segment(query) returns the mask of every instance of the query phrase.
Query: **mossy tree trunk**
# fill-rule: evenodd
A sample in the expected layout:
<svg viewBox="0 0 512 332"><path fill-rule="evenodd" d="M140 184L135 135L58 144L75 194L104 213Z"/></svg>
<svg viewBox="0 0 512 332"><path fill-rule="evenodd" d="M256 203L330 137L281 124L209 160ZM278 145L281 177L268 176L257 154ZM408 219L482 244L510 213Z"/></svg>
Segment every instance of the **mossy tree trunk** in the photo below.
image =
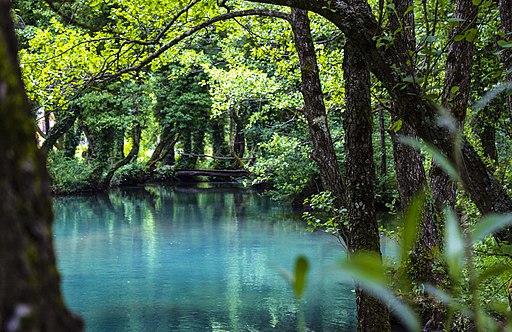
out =
<svg viewBox="0 0 512 332"><path fill-rule="evenodd" d="M459 41L454 41L449 47L447 54L445 79L444 88L442 95L442 105L449 113L452 118L452 126L457 131L449 132L452 143L453 145L455 141L457 132L462 132L470 93L470 87L472 68L472 59L474 51L474 42L463 39ZM435 163L430 170L429 179L429 183L432 193L436 209L439 213L443 210L446 205L454 208L456 197L456 185L442 169ZM474 5L472 0L459 0L456 5L454 17L464 22L452 28L450 32L450 37L453 38L458 35L476 27L476 22L478 11L478 7Z"/></svg>
<svg viewBox="0 0 512 332"><path fill-rule="evenodd" d="M419 194L427 189L427 176L425 171L423 157L420 152L399 141L398 135L418 139L416 132L408 123L403 122L400 128L397 132L390 130L390 134L393 142L393 148L394 164L396 173L400 203L400 209L403 214ZM439 250L442 240L438 223L432 212L431 204L426 201L421 221L418 239L406 268L411 279L418 285L425 284L438 285L443 278L443 273L431 267L436 263L435 252ZM408 10L413 4L413 0L394 0L395 12L391 14L389 26L392 31L400 31L396 34L394 42L404 62L409 61L410 65L407 69L407 74L411 76L414 72L412 59L409 55L416 47L414 28L414 11ZM443 310L432 299L428 294L423 293L422 303L426 303L421 309L422 324L429 324L429 329L442 330ZM392 118L394 122L402 120L394 115Z"/></svg>
<svg viewBox="0 0 512 332"><path fill-rule="evenodd" d="M375 173L373 157L372 134L372 114L370 94L370 73L367 63L350 41L346 41L343 67L344 71L346 100L346 110L344 121L345 137L347 206L349 215L349 247L352 252L368 252L380 254L380 242L374 202L375 201L374 192ZM387 307L356 284L356 299L359 331L390 331L389 316Z"/></svg>
<svg viewBox="0 0 512 332"><path fill-rule="evenodd" d="M16 39L10 15L10 0L0 0L0 150L0 190L3 196L0 205L0 331L81 331L83 327L82 321L67 310L60 289L60 278L56 267L51 226L53 218L44 158L37 148L35 138L35 125L29 113L29 106L21 79L17 57Z"/></svg>

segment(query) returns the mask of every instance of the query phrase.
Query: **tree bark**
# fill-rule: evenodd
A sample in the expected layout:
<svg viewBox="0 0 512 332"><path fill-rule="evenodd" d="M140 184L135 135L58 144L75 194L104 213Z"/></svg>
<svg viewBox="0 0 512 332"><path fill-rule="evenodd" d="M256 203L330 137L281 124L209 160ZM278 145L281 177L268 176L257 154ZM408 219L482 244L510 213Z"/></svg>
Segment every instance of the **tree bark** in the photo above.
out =
<svg viewBox="0 0 512 332"><path fill-rule="evenodd" d="M387 148L386 143L385 132L384 111L382 108L379 112L379 129L380 133L379 138L381 152L380 150L380 154L381 158L380 163L380 176L384 178L387 176L387 156L386 152ZM382 190L386 189L386 184L384 181Z"/></svg>
<svg viewBox="0 0 512 332"><path fill-rule="evenodd" d="M373 190L375 175L373 157L372 134L372 115L370 93L370 72L367 64L352 44L348 40L345 46L343 67L344 71L346 102L346 112L344 117L346 166L346 187L347 205L349 216L349 247L352 252L372 252L380 254L380 243L374 203L375 199ZM359 331L390 331L389 316L387 307L369 294L356 284L356 297Z"/></svg>
<svg viewBox="0 0 512 332"><path fill-rule="evenodd" d="M452 122L449 126L453 127L451 134L452 141L455 142L457 132L461 132L466 113L470 91L470 87L472 67L472 58L474 51L474 42L464 39L459 41L454 41L449 47L447 55L445 80L444 89L442 95L442 105L449 113L452 118ZM443 211L444 207L449 206L454 209L456 197L456 185L442 169L435 163L431 169L429 176L429 183L437 212ZM453 17L463 20L461 24L452 28L450 32L450 38L452 39L456 36L476 27L476 19L478 12L478 8L472 4L472 0L458 0Z"/></svg>
<svg viewBox="0 0 512 332"><path fill-rule="evenodd" d="M295 45L299 58L302 81L302 86L301 90L304 101L304 107L301 111L308 123L308 127L313 149L311 156L318 166L322 183L324 190L330 191L336 198L336 205L339 209L343 206L345 191L338 162L329 128L320 80L316 56L310 30L310 23L306 11L292 9L290 21L292 29L294 35Z"/></svg>
<svg viewBox="0 0 512 332"><path fill-rule="evenodd" d="M512 0L499 0L499 7L500 15L502 30L505 35L504 39L508 42L512 42ZM504 48L502 54L504 67L507 72L507 76L506 77L509 84L512 84L512 48ZM512 120L512 95L508 95L508 103L510 114L509 116Z"/></svg>
<svg viewBox="0 0 512 332"><path fill-rule="evenodd" d="M17 47L13 24L10 17L10 0L0 0L0 148L3 152L0 156L0 190L3 196L0 205L0 331L81 331L83 327L82 321L66 309L60 290L60 278L56 266L51 228L53 216L48 185L49 181L43 156L37 148L34 134L35 128L24 89L17 59Z"/></svg>

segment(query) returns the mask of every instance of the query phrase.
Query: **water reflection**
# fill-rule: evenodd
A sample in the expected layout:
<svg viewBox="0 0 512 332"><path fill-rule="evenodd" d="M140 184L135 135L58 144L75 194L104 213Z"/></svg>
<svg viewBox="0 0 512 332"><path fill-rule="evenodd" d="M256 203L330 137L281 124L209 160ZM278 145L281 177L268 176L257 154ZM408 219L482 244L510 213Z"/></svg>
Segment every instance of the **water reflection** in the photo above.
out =
<svg viewBox="0 0 512 332"><path fill-rule="evenodd" d="M304 301L304 308L308 329L315 331L350 331L356 329L353 293L350 288L339 283L334 263L343 256L335 239L325 234L308 234L301 223L290 220L290 210L254 193L237 189L214 188L206 189L147 186L143 188L124 189L101 195L58 198L55 203L56 220L55 227L56 246L64 282L64 294L70 306L85 317L88 331L292 331L296 330L297 310L292 292L279 271L280 267L291 270L295 259L301 253L310 259L312 270Z"/></svg>

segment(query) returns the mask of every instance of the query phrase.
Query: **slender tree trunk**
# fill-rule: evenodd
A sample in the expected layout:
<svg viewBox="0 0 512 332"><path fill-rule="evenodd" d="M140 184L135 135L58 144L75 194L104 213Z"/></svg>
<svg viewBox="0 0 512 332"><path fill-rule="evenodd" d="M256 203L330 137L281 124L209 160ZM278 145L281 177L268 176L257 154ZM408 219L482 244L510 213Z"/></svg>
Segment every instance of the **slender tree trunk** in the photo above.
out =
<svg viewBox="0 0 512 332"><path fill-rule="evenodd" d="M191 169L195 167L195 163L193 165L190 157L191 152L192 154L192 133L189 131L184 131L182 135L181 134L181 139L183 147L183 154L180 161L181 167L183 167L187 169Z"/></svg>
<svg viewBox="0 0 512 332"><path fill-rule="evenodd" d="M156 164L161 161L165 159L172 153L172 165L174 162L174 147L178 140L179 135L174 134L170 126L165 126L163 130L161 135L160 140L155 149L147 164L150 172L151 172L156 168Z"/></svg>
<svg viewBox="0 0 512 332"><path fill-rule="evenodd" d="M217 118L211 120L211 137L213 153L216 156L225 157L229 155L229 146L226 142L225 135L225 123L223 118ZM224 160L214 160L214 169L224 169L229 164Z"/></svg>
<svg viewBox="0 0 512 332"><path fill-rule="evenodd" d="M48 153L62 136L67 133L74 124L80 112L79 109L74 109L66 115L63 119L53 126L50 130L46 132L46 137L40 149L46 154Z"/></svg>
<svg viewBox="0 0 512 332"><path fill-rule="evenodd" d="M291 20L291 24L294 35L296 49L298 53L301 71L302 81L302 93L304 101L304 108L301 110L308 123L308 127L313 148L311 155L320 170L320 176L324 190L331 191L336 198L336 207L343 207L345 191L338 162L328 124L319 75L316 56L310 30L310 24L307 12L292 8Z"/></svg>
<svg viewBox="0 0 512 332"><path fill-rule="evenodd" d="M502 30L504 33L505 37L504 39L509 42L512 42L512 0L499 0L499 7L500 15ZM507 80L509 84L512 84L512 48L505 48L502 54L504 67L507 72ZM512 94L508 96L508 103L510 112L509 116L512 120Z"/></svg>
<svg viewBox="0 0 512 332"><path fill-rule="evenodd" d="M119 161L114 165L112 167L107 174L102 180L99 186L101 190L109 187L113 176L118 169L136 159L138 155L140 144L142 130L140 124L137 122L132 130L132 147L129 153L126 157Z"/></svg>
<svg viewBox="0 0 512 332"><path fill-rule="evenodd" d="M372 133L372 117L370 97L370 74L368 65L351 43L347 42L345 46L344 62L343 66L344 70L346 101L346 111L344 121L346 140L345 146L346 162L346 179L347 205L349 213L349 247L352 252L366 251L380 254L380 243L374 203L374 193L373 189L375 174L373 158ZM388 308L356 285L356 295L358 318L358 331L390 331Z"/></svg>
<svg viewBox="0 0 512 332"><path fill-rule="evenodd" d="M35 128L25 93L17 60L17 48L13 25L10 15L10 0L0 0L0 151L0 191L3 195L0 205L0 331L81 331L83 327L82 321L67 310L60 291L60 278L57 270L53 244L52 226L53 216L49 191L49 181L43 156L37 148L34 134Z"/></svg>
<svg viewBox="0 0 512 332"><path fill-rule="evenodd" d="M385 177L387 176L387 156L386 152L387 146L386 147L385 128L384 115L384 111L382 108L379 112L379 128L380 134L379 138L380 146L380 154L381 158L380 163L380 176L384 178ZM383 183L383 188L381 189L386 189L385 187L386 183Z"/></svg>
<svg viewBox="0 0 512 332"><path fill-rule="evenodd" d="M195 166L197 164L198 156L204 154L204 145L205 131L202 129L196 129L193 134L193 143L191 156L192 162Z"/></svg>
<svg viewBox="0 0 512 332"><path fill-rule="evenodd" d="M405 212L407 208L420 193L425 191L427 186L427 179L423 162L423 157L420 152L400 142L397 135L418 139L415 130L404 120L398 132L390 131L392 139L395 170L397 179L401 213ZM419 285L424 284L438 285L441 281L443 273L431 268L436 263L435 258L442 241L441 235L430 205L427 200L424 206L419 229L418 240L410 256L410 260L407 265L411 279ZM413 60L409 55L416 47L414 25L414 11L408 10L413 4L413 0L394 0L395 9L390 15L390 31L399 31L395 36L395 45L403 61L411 64L405 68L408 75L414 75L414 65ZM421 308L422 324L430 330L441 330L444 319L443 310L428 294L424 293L421 303L425 303ZM397 116L393 116L393 121L402 121Z"/></svg>
<svg viewBox="0 0 512 332"><path fill-rule="evenodd" d="M64 156L71 159L75 157L76 151L77 148L80 142L81 130L77 125L71 127L65 135L64 138Z"/></svg>

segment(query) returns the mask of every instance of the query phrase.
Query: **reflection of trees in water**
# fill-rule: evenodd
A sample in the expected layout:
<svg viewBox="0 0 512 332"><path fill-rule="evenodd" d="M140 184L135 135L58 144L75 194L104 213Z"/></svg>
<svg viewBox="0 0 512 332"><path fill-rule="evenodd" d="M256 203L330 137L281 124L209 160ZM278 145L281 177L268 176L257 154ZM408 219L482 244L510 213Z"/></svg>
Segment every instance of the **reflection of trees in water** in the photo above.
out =
<svg viewBox="0 0 512 332"><path fill-rule="evenodd" d="M76 232L81 238L71 250L76 261L74 269L78 273L90 273L89 257L93 251L94 262L108 261L117 278L144 278L143 284L123 284L121 297L141 299L140 287L148 287L147 301L163 301L159 293L172 297L172 302L165 307L176 319L168 319L161 326L178 329L186 326L188 320L194 320L200 330L207 326L215 326L227 330L260 330L270 326L278 330L286 330L295 325L295 305L292 292L284 280L277 273L278 267L271 265L288 255L280 249L274 251L276 237L288 241L284 236L304 231L303 226L283 218L283 208L251 191L237 190L194 190L155 186L133 189L120 189L101 195L59 198L55 204L58 219L56 223L62 235L64 227L68 235L77 226ZM330 320L345 315L350 322L351 307L345 312L326 304L323 296L310 297L306 317L308 322L315 322L315 326L328 330L336 329ZM132 307L123 313L126 318L123 326L138 327L154 326L147 320L151 310L138 307ZM151 285L159 285L170 280L177 283L170 288L153 289ZM321 246L309 252L320 257L329 253ZM316 290L322 295L333 290L321 282ZM105 297L114 298L121 296L113 290L105 290ZM291 244L290 250L297 250L293 239ZM121 245L116 242L120 238L125 242Z"/></svg>

